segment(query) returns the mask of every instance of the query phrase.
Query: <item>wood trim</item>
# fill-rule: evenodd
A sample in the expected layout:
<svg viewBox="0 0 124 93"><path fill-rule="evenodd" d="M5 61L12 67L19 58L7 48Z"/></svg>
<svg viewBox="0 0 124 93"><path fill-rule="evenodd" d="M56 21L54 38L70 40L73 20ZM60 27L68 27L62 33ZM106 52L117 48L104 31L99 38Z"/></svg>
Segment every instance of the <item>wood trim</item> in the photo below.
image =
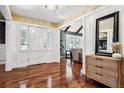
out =
<svg viewBox="0 0 124 93"><path fill-rule="evenodd" d="M68 26L67 28L66 26L65 32L69 31L67 30L72 26Z"/></svg>
<svg viewBox="0 0 124 93"><path fill-rule="evenodd" d="M0 20L5 20L1 12L0 13Z"/></svg>
<svg viewBox="0 0 124 93"><path fill-rule="evenodd" d="M58 26L58 24L56 24L49 22L41 20L36 19L23 16L12 14L13 21L23 22L24 23L33 24L46 27L57 28Z"/></svg>
<svg viewBox="0 0 124 93"><path fill-rule="evenodd" d="M78 34L83 28L82 24L81 27L77 30L75 34Z"/></svg>

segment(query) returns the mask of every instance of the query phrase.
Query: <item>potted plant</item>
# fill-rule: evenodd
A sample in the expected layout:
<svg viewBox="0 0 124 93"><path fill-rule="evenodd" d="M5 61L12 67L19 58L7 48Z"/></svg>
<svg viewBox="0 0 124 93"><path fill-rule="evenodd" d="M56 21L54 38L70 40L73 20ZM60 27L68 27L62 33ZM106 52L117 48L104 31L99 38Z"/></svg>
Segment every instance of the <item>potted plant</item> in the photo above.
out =
<svg viewBox="0 0 124 93"><path fill-rule="evenodd" d="M112 45L112 49L114 53L112 55L113 58L121 58L121 43L119 42L113 42Z"/></svg>

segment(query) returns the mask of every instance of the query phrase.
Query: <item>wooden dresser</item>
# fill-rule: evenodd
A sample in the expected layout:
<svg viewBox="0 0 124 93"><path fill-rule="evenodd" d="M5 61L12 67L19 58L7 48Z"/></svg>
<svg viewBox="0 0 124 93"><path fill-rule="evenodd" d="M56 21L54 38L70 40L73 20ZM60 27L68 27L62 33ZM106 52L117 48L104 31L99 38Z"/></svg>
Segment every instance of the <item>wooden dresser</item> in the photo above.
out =
<svg viewBox="0 0 124 93"><path fill-rule="evenodd" d="M94 55L89 55L87 56L86 57L86 76L97 81L106 85L110 87L116 88L117 87L124 87L124 63L122 59L115 59L111 57L100 56Z"/></svg>

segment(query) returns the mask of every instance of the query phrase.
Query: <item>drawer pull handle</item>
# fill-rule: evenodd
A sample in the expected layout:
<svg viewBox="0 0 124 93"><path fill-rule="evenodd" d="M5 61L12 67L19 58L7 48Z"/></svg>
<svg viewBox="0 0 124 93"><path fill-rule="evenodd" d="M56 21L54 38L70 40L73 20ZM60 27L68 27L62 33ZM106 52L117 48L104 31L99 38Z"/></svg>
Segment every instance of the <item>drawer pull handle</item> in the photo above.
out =
<svg viewBox="0 0 124 93"><path fill-rule="evenodd" d="M96 66L98 65L94 66L98 68L103 68L103 66Z"/></svg>
<svg viewBox="0 0 124 93"><path fill-rule="evenodd" d="M95 74L100 75L98 76L102 76L104 75L96 72Z"/></svg>
<svg viewBox="0 0 124 93"><path fill-rule="evenodd" d="M95 59L99 60L103 60L104 59L98 58Z"/></svg>

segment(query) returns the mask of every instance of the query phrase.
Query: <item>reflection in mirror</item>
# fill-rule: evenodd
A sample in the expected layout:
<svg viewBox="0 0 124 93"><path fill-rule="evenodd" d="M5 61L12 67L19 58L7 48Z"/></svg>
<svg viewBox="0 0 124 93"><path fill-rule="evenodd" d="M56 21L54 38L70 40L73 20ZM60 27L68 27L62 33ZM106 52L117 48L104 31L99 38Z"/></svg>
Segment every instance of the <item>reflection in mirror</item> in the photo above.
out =
<svg viewBox="0 0 124 93"><path fill-rule="evenodd" d="M112 53L112 47L111 47L113 40L113 31L114 17L112 17L107 19L106 19L99 22L99 52L107 52Z"/></svg>
<svg viewBox="0 0 124 93"><path fill-rule="evenodd" d="M119 17L119 11L115 12L111 14L104 16L100 18L96 19L96 41L95 54L97 55L108 56L112 56L113 50L112 52L112 48L111 46L113 42L118 42L118 28L119 24L118 23L119 19L118 21Z"/></svg>

